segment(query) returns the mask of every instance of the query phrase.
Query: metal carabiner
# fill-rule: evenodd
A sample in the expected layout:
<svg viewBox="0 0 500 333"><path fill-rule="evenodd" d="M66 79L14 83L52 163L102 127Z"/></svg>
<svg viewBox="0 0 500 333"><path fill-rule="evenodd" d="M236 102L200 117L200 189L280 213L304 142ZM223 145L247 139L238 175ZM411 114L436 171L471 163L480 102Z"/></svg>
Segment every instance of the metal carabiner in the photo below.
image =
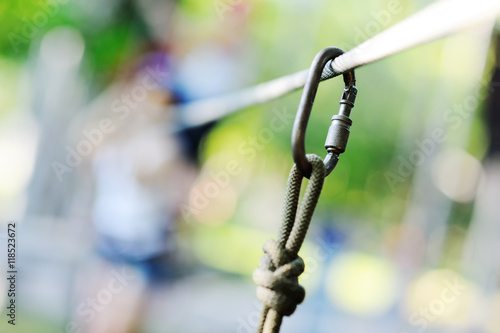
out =
<svg viewBox="0 0 500 333"><path fill-rule="evenodd" d="M299 105L294 123L292 134L292 153L294 161L300 171L304 177L309 178L311 174L312 168L306 157L305 144L305 135L308 122L319 83L321 80L323 72L335 72L331 68L331 61L345 52L337 47L328 47L319 52L314 59L312 63ZM345 85L340 102L340 109L338 114L333 116L325 144L325 149L329 152L324 160L326 171L326 176L331 173L337 164L340 154L344 152L346 147L349 134L349 129L352 123L349 116L355 100L357 92L355 85L355 74L353 69L343 74Z"/></svg>

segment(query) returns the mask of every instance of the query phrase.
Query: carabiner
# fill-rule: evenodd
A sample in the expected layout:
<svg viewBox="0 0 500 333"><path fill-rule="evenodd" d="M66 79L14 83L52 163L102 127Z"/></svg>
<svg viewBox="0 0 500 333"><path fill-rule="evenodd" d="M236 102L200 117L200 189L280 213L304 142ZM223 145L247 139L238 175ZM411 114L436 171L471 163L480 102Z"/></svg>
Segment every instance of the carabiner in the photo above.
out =
<svg viewBox="0 0 500 333"><path fill-rule="evenodd" d="M292 153L294 161L300 171L304 177L309 178L311 174L312 168L306 158L305 143L305 136L308 122L319 83L321 80L323 72L329 73L334 72L331 68L331 61L345 52L337 47L328 47L319 52L314 59L312 63L299 105L294 123L292 134ZM349 129L352 122L349 116L355 100L357 92L355 85L355 73L353 69L343 74L345 85L340 103L340 107L339 114L332 117L332 122L326 139L325 148L328 152L324 160L327 176L335 167L339 158L339 154L343 153L345 150L349 133Z"/></svg>

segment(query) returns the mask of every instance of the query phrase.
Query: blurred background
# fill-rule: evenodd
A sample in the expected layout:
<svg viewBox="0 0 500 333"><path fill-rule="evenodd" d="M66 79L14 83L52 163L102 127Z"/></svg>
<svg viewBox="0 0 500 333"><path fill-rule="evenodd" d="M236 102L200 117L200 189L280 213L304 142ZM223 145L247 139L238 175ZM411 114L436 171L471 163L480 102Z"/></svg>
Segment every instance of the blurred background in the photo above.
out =
<svg viewBox="0 0 500 333"><path fill-rule="evenodd" d="M17 314L15 327L7 323L7 281L0 278L1 332L57 333L64 332L118 333L127 332L254 332L260 311L251 274L260 261L262 243L277 234L287 176L291 167L290 134L301 91L198 127L178 129L173 121L182 109L171 107L232 91L307 68L318 51L330 45L347 50L428 5L430 1L377 0L365 3L318 0L107 0L10 0L0 3L0 234L5 245L8 222L17 222ZM500 332L500 240L499 200L500 194L500 69L499 23L486 22L463 33L401 53L357 70L358 95L348 148L332 175L328 177L301 254L307 265L301 280L307 291L306 300L283 325L282 332ZM306 150L324 156L323 146L331 116L336 113L344 82L336 78L321 84L309 124ZM6 260L1 259L0 270L7 272Z"/></svg>

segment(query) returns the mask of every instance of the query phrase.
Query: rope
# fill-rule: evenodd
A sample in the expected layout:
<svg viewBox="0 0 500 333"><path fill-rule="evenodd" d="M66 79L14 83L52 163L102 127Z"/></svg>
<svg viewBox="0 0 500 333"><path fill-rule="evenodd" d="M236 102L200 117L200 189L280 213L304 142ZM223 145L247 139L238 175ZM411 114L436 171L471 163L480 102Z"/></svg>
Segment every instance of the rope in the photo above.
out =
<svg viewBox="0 0 500 333"><path fill-rule="evenodd" d="M484 0L443 0L430 5L412 16L400 22L340 56L336 58L330 66L326 66L321 80L325 80L337 76L347 71L373 62L422 44L429 42L460 31L473 25L495 19L500 13L500 1ZM200 125L225 116L245 108L275 99L304 86L309 70L304 70L239 91L220 96L181 105L174 113L178 115L177 122L181 128Z"/></svg>
<svg viewBox="0 0 500 333"><path fill-rule="evenodd" d="M312 167L312 172L309 183L300 206L297 210L301 186L303 177L295 164L292 168L288 180L282 215L282 222L277 240L268 240L263 247L264 255L261 260L260 265L254 272L253 278L257 286L257 297L264 304L257 332L262 333L275 333L279 332L283 316L290 316L295 310L297 305L301 303L305 296L305 290L298 282L298 277L304 270L304 261L297 255L303 242L322 189L326 171L322 159L316 155L310 154L306 156Z"/></svg>

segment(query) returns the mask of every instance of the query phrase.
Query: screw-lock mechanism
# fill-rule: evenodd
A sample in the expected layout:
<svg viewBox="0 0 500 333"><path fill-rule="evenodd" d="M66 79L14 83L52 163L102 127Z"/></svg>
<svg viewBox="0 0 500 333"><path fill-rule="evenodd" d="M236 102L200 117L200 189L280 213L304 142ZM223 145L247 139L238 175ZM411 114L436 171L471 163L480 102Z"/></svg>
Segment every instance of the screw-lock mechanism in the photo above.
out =
<svg viewBox="0 0 500 333"><path fill-rule="evenodd" d="M321 76L324 71L334 72L330 66L332 61L338 56L344 53L341 49L333 47L328 47L319 52L314 59L305 85L296 116L292 133L292 153L295 163L303 175L309 179L311 172L311 167L306 157L305 146L305 136L308 120L310 115ZM327 175L331 173L335 167L339 159L339 155L345 151L350 131L352 121L349 117L354 104L357 93L357 89L355 86L355 74L353 69L343 74L345 85L341 99L339 113L333 116L326 140L325 147L328 153L324 160Z"/></svg>
<svg viewBox="0 0 500 333"><path fill-rule="evenodd" d="M339 155L345 151L350 131L349 131L352 121L349 117L351 110L354 106L354 102L357 94L357 88L353 85L349 85L351 86L345 87L340 102L340 107L339 114L333 116L332 121L325 143L325 148L329 153L333 153Z"/></svg>

